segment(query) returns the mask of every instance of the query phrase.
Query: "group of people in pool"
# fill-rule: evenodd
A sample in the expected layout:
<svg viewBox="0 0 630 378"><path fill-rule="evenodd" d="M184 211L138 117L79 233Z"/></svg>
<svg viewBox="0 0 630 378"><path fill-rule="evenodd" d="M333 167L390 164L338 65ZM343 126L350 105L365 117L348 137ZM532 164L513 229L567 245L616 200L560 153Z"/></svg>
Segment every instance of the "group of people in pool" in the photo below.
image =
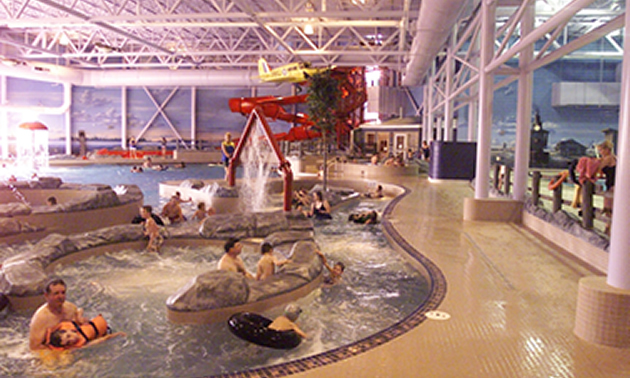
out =
<svg viewBox="0 0 630 378"><path fill-rule="evenodd" d="M240 274L249 279L264 280L274 275L276 267L284 265L290 262L290 259L278 259L273 254L273 248L271 244L265 242L260 245L261 257L257 264L257 270L255 275L251 274L246 268L243 261L240 256L243 246L239 239L235 238L230 238L224 245L224 254L218 263L218 269L232 272ZM302 311L297 305L291 304L285 308L284 314L276 318L268 327L271 329L280 331L293 330L302 337L306 339L307 335L294 322ZM324 266L330 274L324 279L324 285L331 286L341 282L345 266L342 262L338 262L331 266L324 255L320 250L315 251L321 259Z"/></svg>
<svg viewBox="0 0 630 378"><path fill-rule="evenodd" d="M151 157L147 156L141 166L134 166L129 170L133 173L141 173L146 170L163 171L172 168L178 169L185 168L186 166L185 162L180 162L170 165L165 165L160 163L154 164Z"/></svg>
<svg viewBox="0 0 630 378"><path fill-rule="evenodd" d="M243 261L240 256L244 245L236 238L229 238L224 245L224 254L218 263L217 269L238 273L249 279L264 280L274 275L277 267L291 262L291 259L279 259L273 255L274 251L272 245L266 242L262 243L260 249L262 255L257 265L257 270L255 275L251 274L246 268ZM315 251L321 259L324 266L329 271L329 276L324 280L325 284L332 285L339 283L341 281L345 266L342 262L338 262L332 266L328 262L324 254L320 250Z"/></svg>
<svg viewBox="0 0 630 378"><path fill-rule="evenodd" d="M301 211L306 216L310 218L321 219L332 219L331 211L331 207L329 203L324 197L322 191L314 191L311 196L304 188L301 188L293 192L293 204L296 209ZM356 223L367 224L377 223L378 219L378 213L374 210L350 214L348 220ZM383 188L380 184L373 189L361 194L362 198L369 198L376 199L384 197Z"/></svg>

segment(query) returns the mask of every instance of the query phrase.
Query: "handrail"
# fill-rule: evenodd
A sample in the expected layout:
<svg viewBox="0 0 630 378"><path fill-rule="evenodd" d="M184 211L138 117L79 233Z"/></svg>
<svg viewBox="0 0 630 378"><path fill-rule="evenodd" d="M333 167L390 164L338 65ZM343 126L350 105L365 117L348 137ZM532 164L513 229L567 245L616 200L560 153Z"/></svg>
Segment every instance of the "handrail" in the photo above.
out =
<svg viewBox="0 0 630 378"><path fill-rule="evenodd" d="M574 198L570 201L563 198L563 183L552 189L546 189L551 195L544 194L545 190L541 191L541 185L544 181L548 183L553 179L557 179L557 175L545 175L541 170L535 169L531 169L528 174L531 179L531 186L527 189L534 204L539 205L543 199L553 202L551 208L553 212L569 208L568 212L571 212L581 219L582 227L589 230L594 228L594 219L600 219L606 223L606 233L608 233L608 229L610 222L610 215L603 209L595 207L595 199L599 197L603 197L596 188L595 184L588 180L583 183L574 185L579 185L580 189L574 194ZM505 195L509 195L512 183L512 171L511 167L496 163L493 167L491 181L495 190Z"/></svg>

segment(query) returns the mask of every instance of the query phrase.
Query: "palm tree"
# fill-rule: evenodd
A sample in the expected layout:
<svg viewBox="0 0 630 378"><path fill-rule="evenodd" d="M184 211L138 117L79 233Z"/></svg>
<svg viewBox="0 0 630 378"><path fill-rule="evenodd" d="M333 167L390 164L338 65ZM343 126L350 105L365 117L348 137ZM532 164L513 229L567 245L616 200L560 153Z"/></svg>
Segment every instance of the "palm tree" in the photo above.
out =
<svg viewBox="0 0 630 378"><path fill-rule="evenodd" d="M308 105L310 117L322 134L322 141L324 146L323 163L323 183L324 191L327 191L327 163L329 142L328 135L334 135L337 118L335 114L341 95L338 80L333 77L331 70L318 73L310 78L310 84L308 88Z"/></svg>

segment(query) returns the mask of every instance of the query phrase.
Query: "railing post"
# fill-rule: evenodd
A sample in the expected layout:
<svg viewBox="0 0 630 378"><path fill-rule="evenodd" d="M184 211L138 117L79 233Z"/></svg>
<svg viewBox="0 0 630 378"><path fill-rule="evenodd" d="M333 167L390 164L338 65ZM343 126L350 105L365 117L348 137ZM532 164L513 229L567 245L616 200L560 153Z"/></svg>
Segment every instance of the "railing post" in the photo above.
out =
<svg viewBox="0 0 630 378"><path fill-rule="evenodd" d="M536 206L539 204L540 198L540 188L541 178L542 176L540 171L535 171L533 172L532 181L532 200L534 205Z"/></svg>
<svg viewBox="0 0 630 378"><path fill-rule="evenodd" d="M511 186L510 188L511 180L511 174L512 170L509 166L505 166L503 182L504 191L505 195L510 193Z"/></svg>
<svg viewBox="0 0 630 378"><path fill-rule="evenodd" d="M562 198L562 184L553 190L553 200L552 211L555 212L561 210L563 201Z"/></svg>
<svg viewBox="0 0 630 378"><path fill-rule="evenodd" d="M499 188L500 173L501 167L499 164L495 164L494 167L493 186L494 188L498 190Z"/></svg>
<svg viewBox="0 0 630 378"><path fill-rule="evenodd" d="M589 229L593 229L593 200L594 184L588 180L584 182L582 189L582 224L584 228Z"/></svg>

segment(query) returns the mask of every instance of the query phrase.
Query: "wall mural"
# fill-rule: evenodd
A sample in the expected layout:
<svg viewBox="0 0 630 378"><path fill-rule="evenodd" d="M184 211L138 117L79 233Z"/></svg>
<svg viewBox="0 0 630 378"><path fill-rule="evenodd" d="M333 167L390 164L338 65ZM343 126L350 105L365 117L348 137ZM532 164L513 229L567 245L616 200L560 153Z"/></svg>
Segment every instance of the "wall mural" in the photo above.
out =
<svg viewBox="0 0 630 378"><path fill-rule="evenodd" d="M596 61L586 62L560 61L534 72L534 90L533 107L543 120L543 128L549 131L548 149L552 151L557 143L571 139L588 148L604 139L603 129L618 129L618 107L568 107L554 108L551 104L551 83L562 81L618 81L618 62L606 62ZM137 137L145 129L138 148L153 146L157 147L161 138L165 137L169 142L169 148L173 149L178 141L191 142L191 88L149 88L148 92L143 88L127 88L127 137ZM106 88L74 87L72 91L72 117L71 134L74 140L73 151L78 151L77 135L81 129L86 133L89 151L101 148L121 148L121 88ZM199 148L217 148L225 132L229 131L236 135L240 133L246 122L246 117L229 111L228 100L234 97L253 97L251 89L204 88L197 88L196 101L197 138ZM515 82L495 92L492 137L493 149L512 151L515 143L517 86ZM7 79L8 104L14 105L60 107L63 102L63 85L12 78ZM66 135L65 116L56 114L38 114L32 113L8 113L9 138L14 137L16 128L23 122L40 121L49 127L51 153L65 153L65 139ZM286 96L291 94L291 85L284 84L279 86L258 88L257 96L271 95ZM458 140L465 140L467 133L467 111L465 107L458 112ZM290 125L284 122L269 121L274 132L287 132ZM300 104L295 111L306 112L306 104ZM168 121L156 109L163 105L163 113L168 117ZM412 110L405 116L414 116Z"/></svg>
<svg viewBox="0 0 630 378"><path fill-rule="evenodd" d="M142 88L127 88L127 139L142 134L138 148L157 148L162 137L168 140L170 149L174 149L178 143L191 144L191 88ZM83 130L86 134L88 151L104 148L120 148L121 144L122 121L121 88L112 88L74 87L72 90L71 123L71 133L73 140L73 154L78 152L78 133ZM229 111L228 100L234 97L251 97L251 89L197 88L196 99L196 137L199 148L217 148L225 132L229 131L236 135L240 134L246 122L246 117ZM8 103L12 105L31 106L60 107L63 103L63 85L19 79L8 78ZM37 114L35 110L27 113L9 113L8 118L9 139L13 142L18 126L25 122L40 121L49 128L50 150L52 154L65 154L65 140L66 136L65 115L47 114ZM257 91L259 96L272 94L285 96L291 93L290 84ZM290 125L284 122L269 120L272 130L277 133L288 131ZM296 110L304 112L306 107L303 105ZM163 113L157 111L160 106Z"/></svg>

